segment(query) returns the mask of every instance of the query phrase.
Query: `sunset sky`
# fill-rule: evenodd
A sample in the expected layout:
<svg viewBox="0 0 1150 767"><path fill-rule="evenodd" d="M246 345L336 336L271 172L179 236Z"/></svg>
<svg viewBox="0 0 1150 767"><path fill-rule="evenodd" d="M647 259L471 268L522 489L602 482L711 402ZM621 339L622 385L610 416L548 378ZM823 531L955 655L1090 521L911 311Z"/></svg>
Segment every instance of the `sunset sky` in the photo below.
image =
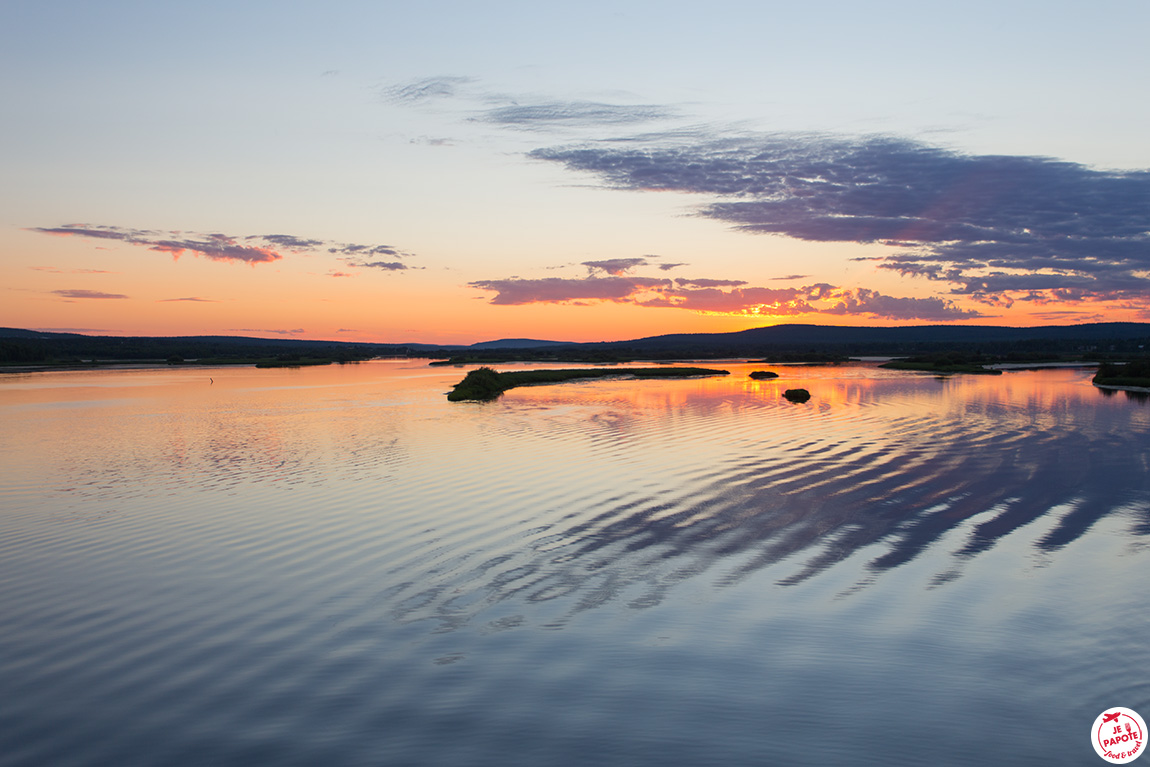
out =
<svg viewBox="0 0 1150 767"><path fill-rule="evenodd" d="M779 323L894 325L948 322L1011 325L1150 320L1150 48L1150 3L1143 2L626 2L101 2L11 0L0 4L0 322L3 326L115 335L241 335L395 342L465 343L507 337L608 341L672 332L721 332Z"/></svg>

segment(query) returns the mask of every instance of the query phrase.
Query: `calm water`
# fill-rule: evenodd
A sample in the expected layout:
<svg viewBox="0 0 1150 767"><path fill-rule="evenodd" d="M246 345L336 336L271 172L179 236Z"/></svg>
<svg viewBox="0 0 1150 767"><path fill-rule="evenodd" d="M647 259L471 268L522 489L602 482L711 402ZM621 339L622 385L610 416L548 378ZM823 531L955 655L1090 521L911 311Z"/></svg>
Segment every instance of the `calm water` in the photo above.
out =
<svg viewBox="0 0 1150 767"><path fill-rule="evenodd" d="M778 381L756 382L736 363L729 378L679 381L598 381L513 390L493 404L448 403L443 395L464 371L385 361L304 370L199 369L56 373L0 377L0 765L740 765L1103 764L1089 744L1089 727L1103 708L1123 705L1150 716L1150 471L1150 405L1093 389L1086 371L1060 370L941 380L866 366L781 368ZM795 406L779 396L795 385L811 389L812 401Z"/></svg>

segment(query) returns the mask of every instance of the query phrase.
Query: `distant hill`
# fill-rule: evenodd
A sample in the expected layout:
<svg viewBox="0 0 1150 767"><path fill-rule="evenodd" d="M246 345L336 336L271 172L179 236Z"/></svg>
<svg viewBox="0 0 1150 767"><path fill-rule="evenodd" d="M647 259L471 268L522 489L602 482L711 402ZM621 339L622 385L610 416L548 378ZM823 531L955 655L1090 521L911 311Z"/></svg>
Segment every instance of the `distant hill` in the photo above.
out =
<svg viewBox="0 0 1150 767"><path fill-rule="evenodd" d="M731 348L754 349L769 347L881 346L891 348L914 345L1007 343L1033 341L1072 341L1092 342L1150 338L1150 323L1095 323L1078 325L1028 327L936 325L889 327L854 327L787 324L719 334L671 334L603 344L607 346L647 349L726 346Z"/></svg>
<svg viewBox="0 0 1150 767"><path fill-rule="evenodd" d="M164 337L140 336L93 336L71 333L56 333L0 327L0 363L45 363L87 361L161 361L173 359L235 362L274 358L309 357L346 361L382 356L424 356L425 350L414 350L405 345L355 343L291 338L269 339L235 336L186 336ZM441 347L428 347L438 353Z"/></svg>
<svg viewBox="0 0 1150 767"><path fill-rule="evenodd" d="M0 327L0 361L10 363L89 359L113 361L183 359L233 360L301 355L346 360L377 356L450 357L469 362L545 359L561 361L611 361L627 359L663 359L745 357L785 358L818 355L836 357L870 355L901 356L952 351L1028 359L1040 356L1088 356L1097 361L1109 355L1144 355L1150 344L1150 323L1094 323L1090 324L1030 327L933 325L894 327L850 327L795 324L764 327L729 333L662 335L623 341L578 343L515 338L481 342L469 346L415 343L382 344L285 338L269 339L234 336L126 337L44 332Z"/></svg>
<svg viewBox="0 0 1150 767"><path fill-rule="evenodd" d="M39 331L23 329L0 327L0 338L15 338L32 339L45 338L68 337L83 337L82 334Z"/></svg>
<svg viewBox="0 0 1150 767"><path fill-rule="evenodd" d="M564 342L528 339L501 339L497 340L482 342L472 344L465 348L474 349L521 349L547 347L569 346L574 344L571 342Z"/></svg>
<svg viewBox="0 0 1150 767"><path fill-rule="evenodd" d="M671 334L620 341L570 344L513 349L484 348L478 344L469 349L453 351L451 360L462 363L491 363L521 360L536 360L609 362L633 359L678 359L763 358L775 361L807 361L840 359L853 356L908 356L948 352L989 356L1001 361L1030 361L1038 359L1104 359L1109 355L1141 356L1150 345L1150 323L1095 323L1091 324L1034 327L931 325L892 327L852 327L793 324L764 327L728 333Z"/></svg>

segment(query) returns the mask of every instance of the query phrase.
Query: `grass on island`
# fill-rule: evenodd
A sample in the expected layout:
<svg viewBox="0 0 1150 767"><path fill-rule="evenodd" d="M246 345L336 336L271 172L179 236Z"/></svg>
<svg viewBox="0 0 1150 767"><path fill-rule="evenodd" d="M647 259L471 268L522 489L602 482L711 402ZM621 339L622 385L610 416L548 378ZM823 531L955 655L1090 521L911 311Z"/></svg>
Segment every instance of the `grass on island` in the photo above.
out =
<svg viewBox="0 0 1150 767"><path fill-rule="evenodd" d="M1110 363L1105 363L1100 366L1092 381L1095 385L1104 386L1150 388L1150 359L1140 359L1131 361L1121 365Z"/></svg>
<svg viewBox="0 0 1150 767"><path fill-rule="evenodd" d="M729 375L729 371L712 369L688 367L572 369L562 370L526 370L498 372L488 367L481 367L471 371L446 395L449 401L485 401L495 399L505 391L519 386L556 383L579 379L599 378L613 376L632 376L636 378L675 378L703 376Z"/></svg>
<svg viewBox="0 0 1150 767"><path fill-rule="evenodd" d="M255 368L271 368L292 367L315 366L331 365L334 361L332 358L313 358L299 357L294 359L263 359L255 363Z"/></svg>
<svg viewBox="0 0 1150 767"><path fill-rule="evenodd" d="M951 353L909 357L902 359L896 359L879 366L889 369L930 372L940 374L969 374L1000 375L1002 371L986 367L987 364L993 364L993 360L977 354L969 355Z"/></svg>

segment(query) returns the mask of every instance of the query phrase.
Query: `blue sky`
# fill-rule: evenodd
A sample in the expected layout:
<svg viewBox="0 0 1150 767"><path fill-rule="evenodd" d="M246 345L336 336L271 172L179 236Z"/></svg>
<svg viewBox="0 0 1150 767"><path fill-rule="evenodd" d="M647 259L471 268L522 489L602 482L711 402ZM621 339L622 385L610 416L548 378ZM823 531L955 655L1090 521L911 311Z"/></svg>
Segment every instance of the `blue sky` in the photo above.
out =
<svg viewBox="0 0 1150 767"><path fill-rule="evenodd" d="M0 7L0 153L0 253L7 296L0 324L103 332L208 333L236 331L381 340L470 340L517 335L580 339L685 331L729 330L782 321L889 324L946 321L1010 324L1146 319L1150 310L1150 150L1146 3L581 3L277 3L9 2Z"/></svg>

